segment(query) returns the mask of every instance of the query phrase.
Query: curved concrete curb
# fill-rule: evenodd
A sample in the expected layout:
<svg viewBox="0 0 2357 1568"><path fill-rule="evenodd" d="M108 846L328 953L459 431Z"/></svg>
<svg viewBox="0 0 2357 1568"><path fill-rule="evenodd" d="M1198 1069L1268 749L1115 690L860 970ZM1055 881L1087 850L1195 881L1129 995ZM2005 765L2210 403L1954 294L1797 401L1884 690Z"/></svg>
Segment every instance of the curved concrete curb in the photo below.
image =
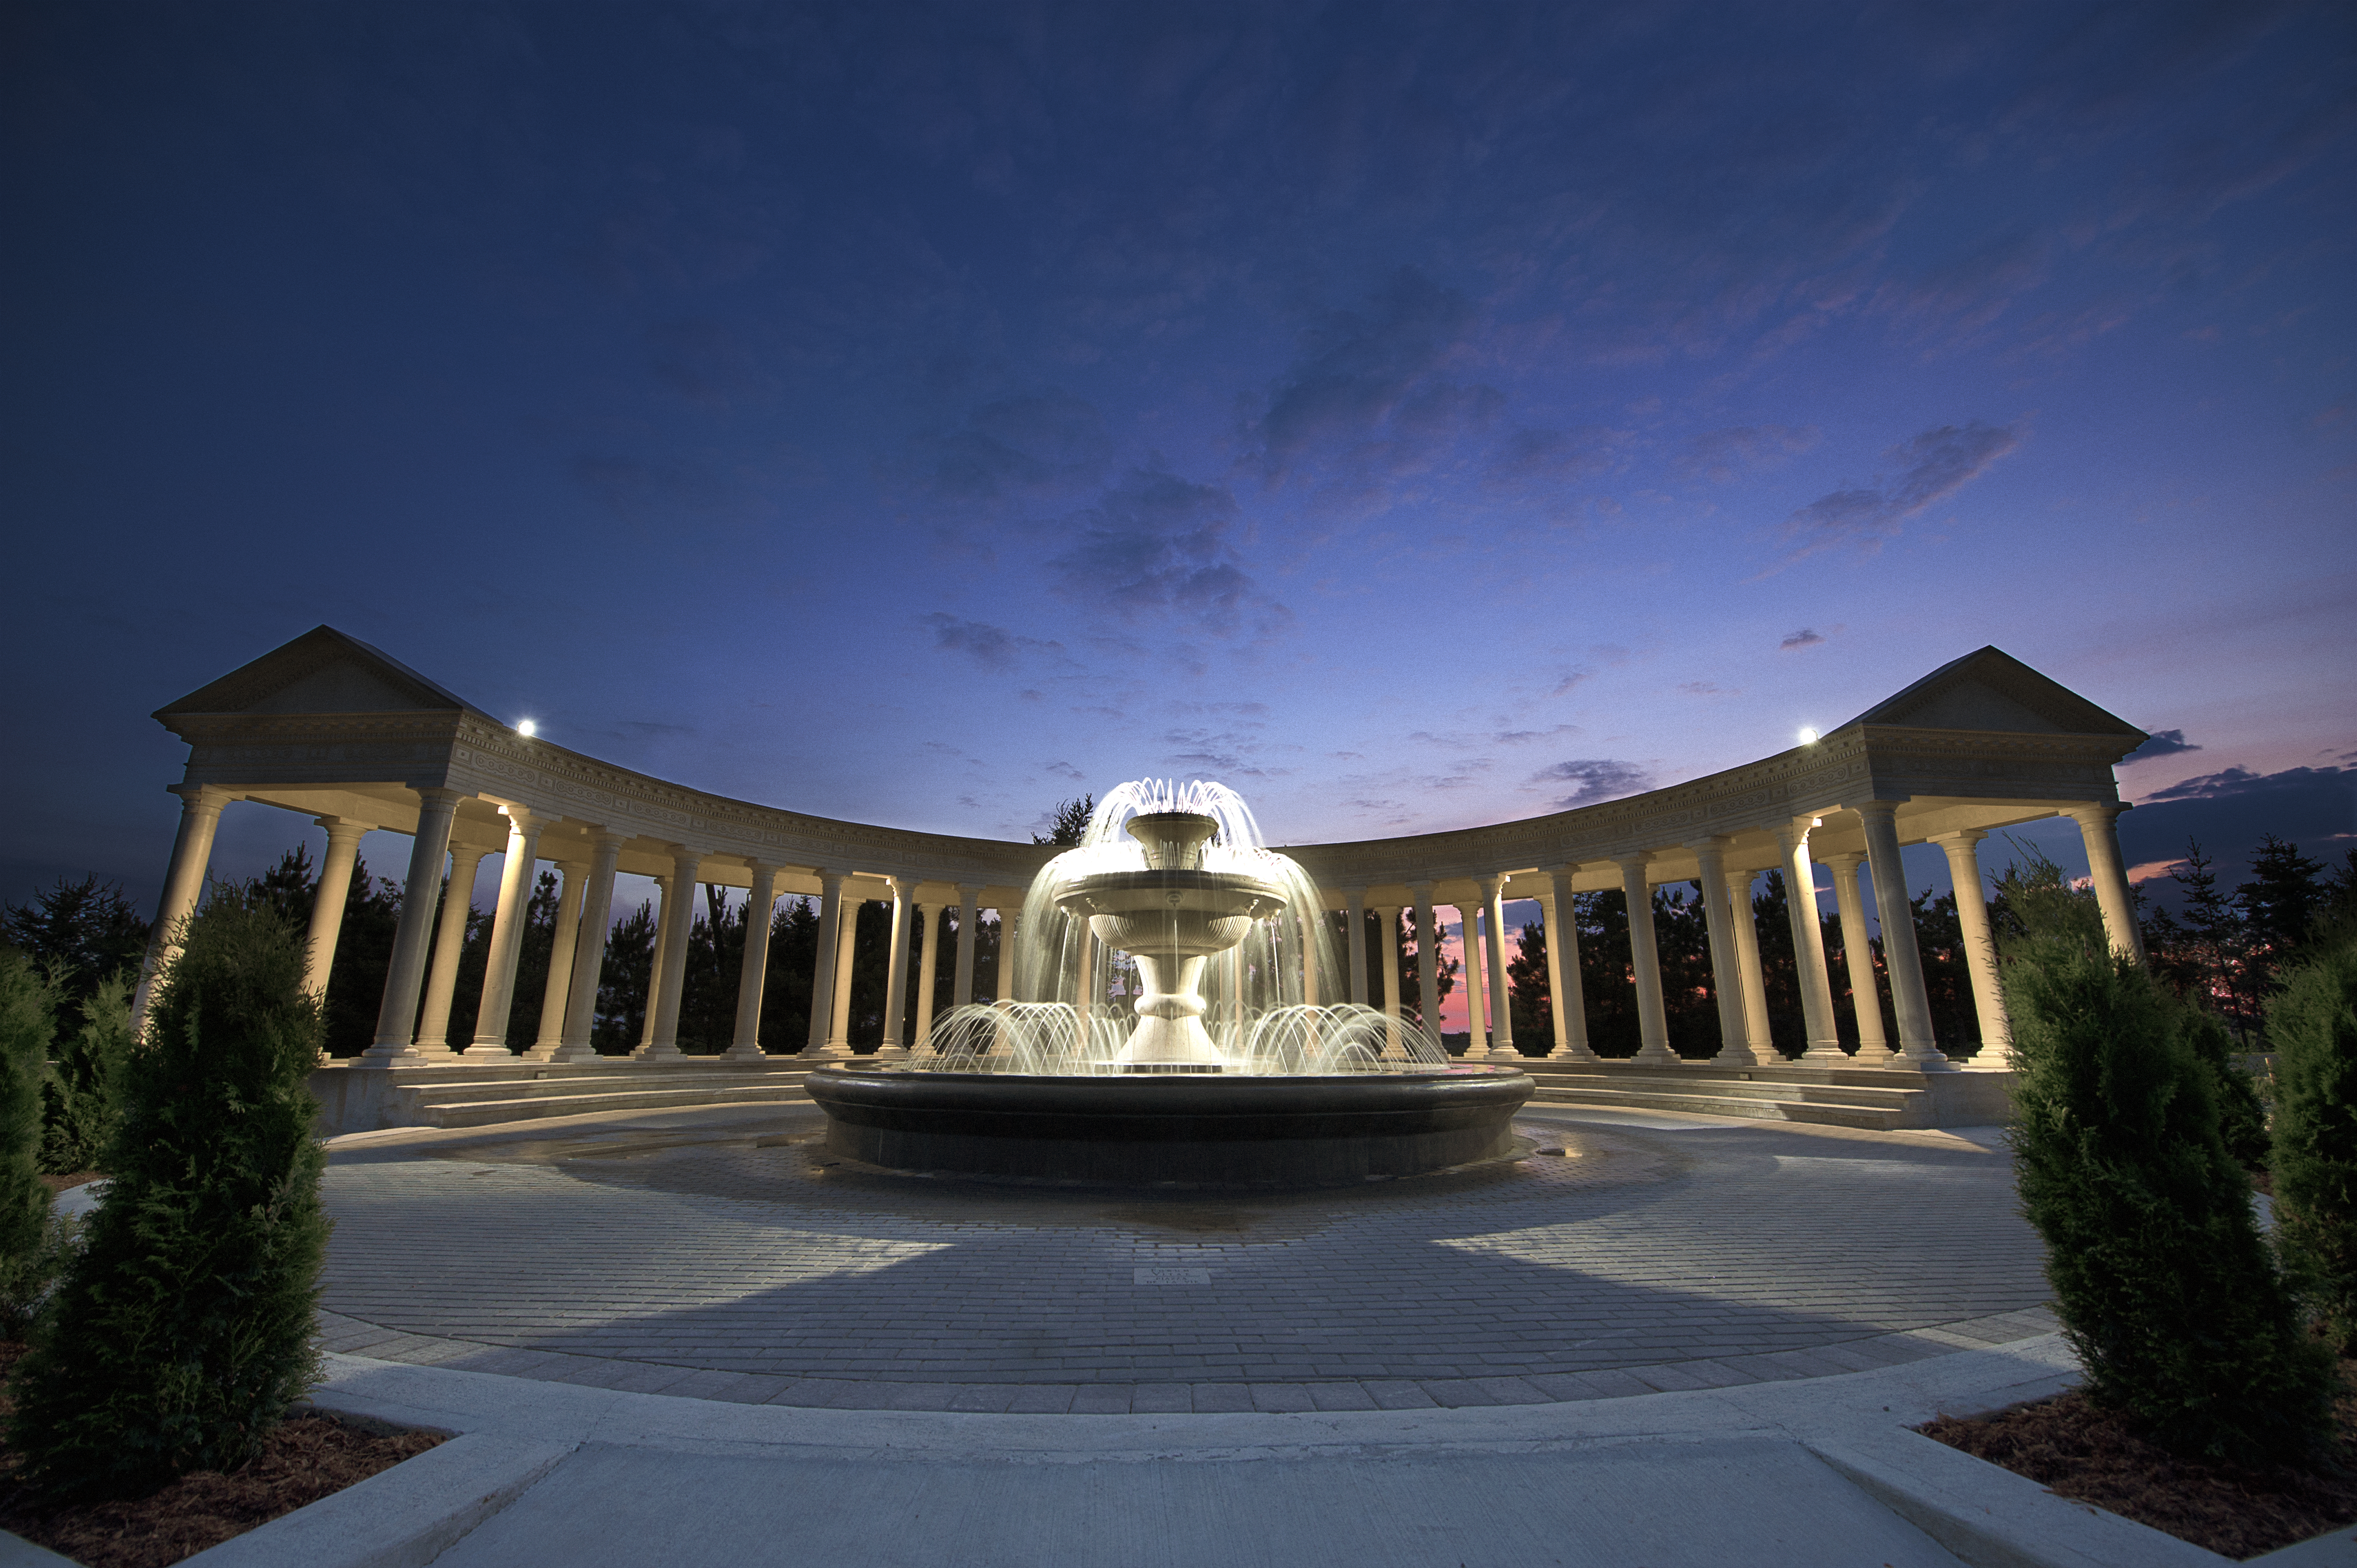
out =
<svg viewBox="0 0 2357 1568"><path fill-rule="evenodd" d="M574 1451L574 1444L540 1442L474 1432L457 1436L346 1489L185 1560L204 1568L422 1568L485 1520L512 1503Z"/></svg>

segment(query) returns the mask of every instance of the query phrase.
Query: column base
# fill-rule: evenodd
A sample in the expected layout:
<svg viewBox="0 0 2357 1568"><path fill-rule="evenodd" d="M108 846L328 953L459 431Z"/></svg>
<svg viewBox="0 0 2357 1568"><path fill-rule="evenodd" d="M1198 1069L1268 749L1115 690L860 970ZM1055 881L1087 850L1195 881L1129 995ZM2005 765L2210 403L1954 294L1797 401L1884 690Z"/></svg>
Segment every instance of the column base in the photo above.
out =
<svg viewBox="0 0 2357 1568"><path fill-rule="evenodd" d="M1927 1047L1912 1052L1904 1050L1895 1055L1887 1065L1890 1069L1921 1072L1949 1072L1961 1070L1956 1064L1934 1047Z"/></svg>
<svg viewBox="0 0 2357 1568"><path fill-rule="evenodd" d="M1810 1066L1846 1067L1856 1065L1847 1053L1843 1050L1837 1042L1813 1042L1801 1057L1790 1065Z"/></svg>
<svg viewBox="0 0 2357 1568"><path fill-rule="evenodd" d="M1500 1045L1493 1044L1484 1055L1485 1059L1500 1061L1518 1061L1525 1059L1523 1053L1511 1044Z"/></svg>
<svg viewBox="0 0 2357 1568"><path fill-rule="evenodd" d="M1863 1045L1851 1059L1851 1065L1862 1068L1889 1068L1894 1063L1894 1055L1886 1045L1878 1046Z"/></svg>
<svg viewBox="0 0 2357 1568"><path fill-rule="evenodd" d="M539 1057L536 1050L530 1059L553 1064L565 1064L582 1062L593 1062L603 1059L592 1045L587 1042L559 1044L544 1058Z"/></svg>
<svg viewBox="0 0 2357 1568"><path fill-rule="evenodd" d="M639 1047L631 1053L631 1060L672 1060L683 1059L683 1054L674 1042L651 1042Z"/></svg>
<svg viewBox="0 0 2357 1568"><path fill-rule="evenodd" d="M1634 1065L1679 1067L1684 1065L1684 1059L1663 1043L1649 1043L1642 1046L1638 1053L1627 1059Z"/></svg>
<svg viewBox="0 0 2357 1568"><path fill-rule="evenodd" d="M850 1059L854 1054L845 1047L830 1044L815 1048L807 1048L797 1054L797 1059L807 1061L834 1061Z"/></svg>
<svg viewBox="0 0 2357 1568"><path fill-rule="evenodd" d="M556 1054L561 1048L561 1042L540 1042L518 1054L518 1061L544 1064L556 1059Z"/></svg>
<svg viewBox="0 0 2357 1568"><path fill-rule="evenodd" d="M395 1045L373 1044L353 1059L351 1066L362 1069L385 1069L402 1066L426 1066L429 1059L414 1046L404 1044Z"/></svg>
<svg viewBox="0 0 2357 1568"><path fill-rule="evenodd" d="M757 1044L734 1044L722 1054L725 1059L759 1061L768 1059L768 1054Z"/></svg>
<svg viewBox="0 0 2357 1568"><path fill-rule="evenodd" d="M904 1045L895 1043L883 1046L874 1055L874 1059L886 1060L909 1058L913 1053Z"/></svg>
<svg viewBox="0 0 2357 1568"><path fill-rule="evenodd" d="M477 1042L459 1054L459 1058L464 1065L513 1065L517 1056L503 1044L490 1044Z"/></svg>

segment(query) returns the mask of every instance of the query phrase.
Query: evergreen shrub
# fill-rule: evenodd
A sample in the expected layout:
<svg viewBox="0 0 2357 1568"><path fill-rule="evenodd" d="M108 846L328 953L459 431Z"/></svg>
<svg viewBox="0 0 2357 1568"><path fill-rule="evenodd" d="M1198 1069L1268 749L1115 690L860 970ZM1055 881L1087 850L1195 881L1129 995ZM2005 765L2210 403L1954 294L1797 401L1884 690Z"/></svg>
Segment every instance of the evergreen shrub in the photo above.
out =
<svg viewBox="0 0 2357 1568"><path fill-rule="evenodd" d="M112 1133L116 1114L118 1085L131 1050L130 1004L136 972L124 970L99 983L82 1004L81 1027L70 1037L57 1041L52 1070L42 1087L43 1123L40 1156L41 1169L61 1175L97 1168Z"/></svg>
<svg viewBox="0 0 2357 1568"><path fill-rule="evenodd" d="M2343 1354L2357 1354L2357 939L2336 945L2290 974L2270 1010L2267 1033L2277 1056L2272 1173L2279 1248L2292 1278L2322 1316L2328 1334Z"/></svg>
<svg viewBox="0 0 2357 1568"><path fill-rule="evenodd" d="M16 1369L12 1438L27 1481L60 1498L139 1495L186 1471L236 1469L317 1376L310 1339L328 1229L317 1189L325 1155L309 1130L316 1105L306 1087L320 1033L318 1004L304 989L303 933L252 891L217 886L202 912L184 926L180 950L158 979L145 1038L127 1060L116 1134L102 1162L112 1177L33 1349Z"/></svg>
<svg viewBox="0 0 2357 1568"><path fill-rule="evenodd" d="M51 1222L52 1197L38 1176L38 1158L42 1131L42 1090L54 1021L52 990L25 954L0 947L0 1337L21 1337L55 1275L63 1238L60 1226Z"/></svg>
<svg viewBox="0 0 2357 1568"><path fill-rule="evenodd" d="M2113 954L2075 918L2044 923L2032 917L2010 946L2004 976L2018 1070L2013 1144L2024 1210L2047 1244L2047 1271L2065 1334L2086 1373L2089 1398L2137 1417L2159 1441L2180 1451L2247 1461L2303 1455L2330 1431L2330 1355L2301 1331L2293 1295L2255 1224L2248 1178L2222 1139L2214 1081L2191 1044L2200 1020L2136 963Z"/></svg>

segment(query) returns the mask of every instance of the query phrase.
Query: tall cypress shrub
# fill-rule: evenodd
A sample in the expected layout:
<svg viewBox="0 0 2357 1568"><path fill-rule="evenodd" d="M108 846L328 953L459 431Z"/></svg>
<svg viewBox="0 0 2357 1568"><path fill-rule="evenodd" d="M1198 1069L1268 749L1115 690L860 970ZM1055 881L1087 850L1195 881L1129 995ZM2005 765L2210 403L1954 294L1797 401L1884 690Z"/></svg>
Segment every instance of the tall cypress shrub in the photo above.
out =
<svg viewBox="0 0 2357 1568"><path fill-rule="evenodd" d="M2276 1101L2272 1163L2278 1244L2293 1280L2319 1311L2330 1337L2343 1355L2357 1354L2357 939L2341 943L2290 974L2267 1015L2268 1040L2277 1053Z"/></svg>
<svg viewBox="0 0 2357 1568"><path fill-rule="evenodd" d="M70 1037L57 1041L53 1069L42 1089L41 1169L62 1175L95 1168L113 1132L120 1079L131 1051L130 1003L135 972L125 970L99 983L82 1004L82 1022Z"/></svg>
<svg viewBox="0 0 2357 1568"><path fill-rule="evenodd" d="M25 1457L24 1478L60 1498L136 1495L189 1469L231 1470L246 1461L317 1373L310 1340L328 1230L317 1190L325 1154L309 1131L316 1104L306 1089L321 1029L317 1004L304 989L303 933L252 891L217 887L203 911L186 925L182 949L161 977L145 1039L124 1071L122 1120L104 1162L113 1177L86 1230L86 1246L58 1291L57 1308L17 1374L12 1442Z"/></svg>
<svg viewBox="0 0 2357 1568"><path fill-rule="evenodd" d="M2180 1451L2248 1460L2301 1455L2330 1430L2330 1356L2301 1332L2292 1294L2256 1228L2248 1179L2222 1140L2213 1082L2189 1039L2194 1019L2142 969L2073 929L2035 927L2013 943L2004 977L2018 1073L2013 1144L2024 1210L2047 1244L2047 1271L2065 1334L2085 1370L2090 1399L2136 1416L2161 1442Z"/></svg>
<svg viewBox="0 0 2357 1568"><path fill-rule="evenodd" d="M38 1159L42 1131L41 1093L54 1020L51 989L26 955L13 949L0 948L0 1334L13 1338L23 1333L53 1267L49 1193L38 1176Z"/></svg>

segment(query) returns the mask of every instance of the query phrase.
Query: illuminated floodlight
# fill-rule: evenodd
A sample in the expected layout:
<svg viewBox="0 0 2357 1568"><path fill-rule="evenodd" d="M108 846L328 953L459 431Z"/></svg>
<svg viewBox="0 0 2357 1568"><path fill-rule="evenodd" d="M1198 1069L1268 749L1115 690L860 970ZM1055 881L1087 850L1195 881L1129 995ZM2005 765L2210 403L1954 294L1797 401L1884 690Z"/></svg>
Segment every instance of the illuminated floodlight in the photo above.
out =
<svg viewBox="0 0 2357 1568"><path fill-rule="evenodd" d="M1813 727L1804 726L1798 731L1799 744L1805 746L1815 744L1820 737L1818 733ZM530 733L528 728L525 733Z"/></svg>
<svg viewBox="0 0 2357 1568"><path fill-rule="evenodd" d="M524 719L516 725L518 735L526 737L533 737L536 733L536 723L530 719ZM1813 734L1809 738L1813 738Z"/></svg>

